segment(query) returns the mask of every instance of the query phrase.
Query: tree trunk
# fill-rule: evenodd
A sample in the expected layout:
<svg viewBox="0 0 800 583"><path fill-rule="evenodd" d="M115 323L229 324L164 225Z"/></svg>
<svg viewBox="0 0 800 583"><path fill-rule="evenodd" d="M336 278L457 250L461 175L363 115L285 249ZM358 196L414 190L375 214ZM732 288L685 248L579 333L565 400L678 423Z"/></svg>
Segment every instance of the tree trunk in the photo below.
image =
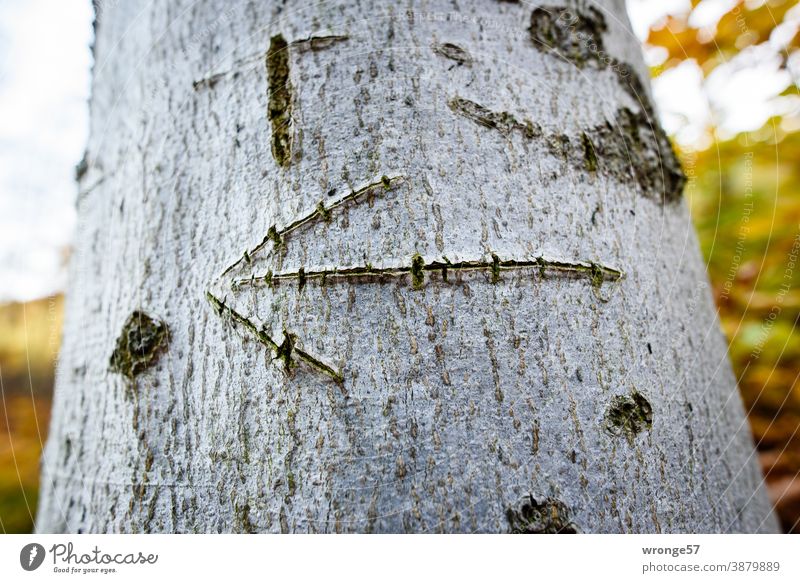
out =
<svg viewBox="0 0 800 583"><path fill-rule="evenodd" d="M97 20L90 142L80 172L79 222L50 436L43 463L38 531L505 532L691 532L776 530L686 207L679 197L684 178L650 105L639 45L629 29L622 0L538 7L510 0L410 1L402 4L363 0L303 3L194 1L110 3Z"/></svg>

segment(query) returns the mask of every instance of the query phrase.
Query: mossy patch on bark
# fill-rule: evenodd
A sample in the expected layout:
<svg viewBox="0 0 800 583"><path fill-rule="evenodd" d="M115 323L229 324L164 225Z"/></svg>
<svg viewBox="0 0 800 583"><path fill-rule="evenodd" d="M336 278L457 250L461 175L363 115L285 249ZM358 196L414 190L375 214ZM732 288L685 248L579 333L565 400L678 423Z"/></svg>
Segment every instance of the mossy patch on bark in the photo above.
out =
<svg viewBox="0 0 800 583"><path fill-rule="evenodd" d="M577 526L570 521L568 507L560 501L549 497L539 502L531 495L527 495L516 504L506 510L506 517L509 524L509 533L514 534L575 534L579 532Z"/></svg>
<svg viewBox="0 0 800 583"><path fill-rule="evenodd" d="M419 254L415 254L412 259L411 267L410 271L412 279L412 285L413 289L421 289L424 284L424 273L425 261Z"/></svg>
<svg viewBox="0 0 800 583"><path fill-rule="evenodd" d="M686 179L676 155L669 140L656 119L642 111L635 113L627 108L619 108L614 120L598 126L592 131L592 150L595 156L597 169L623 180L634 176L644 195L659 202L671 203L680 199Z"/></svg>
<svg viewBox="0 0 800 583"><path fill-rule="evenodd" d="M661 128L645 86L631 66L611 56L604 48L603 35L607 28L603 13L592 7L567 8L541 5L532 11L529 32L534 45L540 51L553 52L579 68L611 69L622 88L638 106L640 112L634 113L625 107L618 109L614 121L582 134L583 163L590 173L602 167L621 179L634 174L645 195L662 203L674 202L680 199L686 178L669 139Z"/></svg>
<svg viewBox="0 0 800 583"><path fill-rule="evenodd" d="M268 82L268 116L272 130L272 154L279 166L285 167L290 164L292 155L292 111L293 91L290 79L289 45L281 34L272 37L266 59L266 63Z"/></svg>
<svg viewBox="0 0 800 583"><path fill-rule="evenodd" d="M251 509L249 504L240 505L236 504L235 507L235 514L236 518L235 531L241 533L252 534L257 532L257 528L253 523L250 515Z"/></svg>
<svg viewBox="0 0 800 583"><path fill-rule="evenodd" d="M441 44L433 44L432 49L434 53L440 56L453 61L458 65L472 66L473 60L471 56L466 50L459 46L452 43L443 43Z"/></svg>
<svg viewBox="0 0 800 583"><path fill-rule="evenodd" d="M537 140L554 156L563 159L576 168L582 168L591 173L601 172L626 183L634 178L644 196L661 203L673 203L680 199L686 179L671 143L656 119L644 107L636 113L625 107L619 108L613 120L601 123L584 131L577 137L557 132L545 133L538 124L526 119L519 119L509 112L493 111L478 103L456 96L447 103L452 111L486 128L495 130L507 137L517 134L528 140Z"/></svg>
<svg viewBox="0 0 800 583"><path fill-rule="evenodd" d="M116 342L115 348L111 356L109 365L112 372L118 373L132 380L156 361L160 352L166 347L168 339L168 329L167 324L155 318L151 317L142 311L136 310L128 317Z"/></svg>
<svg viewBox="0 0 800 583"><path fill-rule="evenodd" d="M553 51L577 66L582 67L590 63L602 63L603 49L602 33L608 29L602 13L593 7L579 10L554 6L539 6L531 12L529 33L534 45L541 50Z"/></svg>
<svg viewBox="0 0 800 583"><path fill-rule="evenodd" d="M496 130L508 136L513 132L519 132L527 139L533 139L542 135L541 128L528 120L519 120L513 114L503 111L493 111L486 107L473 101L459 97L455 97L449 100L448 105L453 112L463 116L487 128Z"/></svg>
<svg viewBox="0 0 800 583"><path fill-rule="evenodd" d="M637 391L633 391L630 395L622 395L614 397L605 417L605 427L608 432L616 436L623 435L631 442L639 433L652 427L653 415L652 407L649 401Z"/></svg>

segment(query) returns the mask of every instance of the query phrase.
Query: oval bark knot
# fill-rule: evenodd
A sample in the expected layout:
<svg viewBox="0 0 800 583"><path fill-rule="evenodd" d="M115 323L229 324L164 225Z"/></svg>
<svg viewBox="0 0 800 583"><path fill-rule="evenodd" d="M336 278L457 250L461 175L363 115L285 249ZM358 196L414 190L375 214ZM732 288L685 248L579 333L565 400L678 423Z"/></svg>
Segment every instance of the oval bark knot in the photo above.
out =
<svg viewBox="0 0 800 583"><path fill-rule="evenodd" d="M636 390L629 395L621 395L614 397L605 417L605 427L608 432L616 436L623 435L631 442L641 431L648 430L652 427L653 415L651 403Z"/></svg>
<svg viewBox="0 0 800 583"><path fill-rule="evenodd" d="M156 361L161 351L166 347L168 339L168 327L166 323L137 309L127 318L117 339L115 348L110 358L109 367L110 371L120 374L132 380Z"/></svg>
<svg viewBox="0 0 800 583"><path fill-rule="evenodd" d="M576 534L580 532L577 526L570 520L568 507L562 502L554 498L549 497L539 502L530 494L525 496L518 502L506 510L506 515L509 525L509 533L514 534Z"/></svg>

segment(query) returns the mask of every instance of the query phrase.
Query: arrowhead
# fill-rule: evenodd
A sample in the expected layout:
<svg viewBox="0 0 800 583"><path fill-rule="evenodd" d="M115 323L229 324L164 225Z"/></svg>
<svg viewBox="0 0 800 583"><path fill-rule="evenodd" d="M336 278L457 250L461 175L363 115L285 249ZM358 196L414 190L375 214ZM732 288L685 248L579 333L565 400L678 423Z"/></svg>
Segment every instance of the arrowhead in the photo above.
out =
<svg viewBox="0 0 800 583"><path fill-rule="evenodd" d="M343 382L342 373L304 350L295 335L285 329L280 343L270 334L264 325L258 324L255 318L247 316L226 303L228 293L236 294L242 286L257 282L270 286L275 282L288 279L295 280L301 289L309 279L324 278L327 272L307 272L302 266L295 272L274 273L270 268L257 277L254 270L255 261L268 261L279 255L291 239L304 229L317 223L330 221L334 213L391 191L406 180L403 176L383 177L352 191L328 206L321 200L312 211L284 226L272 225L261 242L254 247L244 251L241 257L224 270L211 290L205 296L219 317L223 317L235 325L242 326L261 343L275 353L275 359L281 361L288 371L301 361L339 383ZM358 270L368 272L371 268L365 267Z"/></svg>

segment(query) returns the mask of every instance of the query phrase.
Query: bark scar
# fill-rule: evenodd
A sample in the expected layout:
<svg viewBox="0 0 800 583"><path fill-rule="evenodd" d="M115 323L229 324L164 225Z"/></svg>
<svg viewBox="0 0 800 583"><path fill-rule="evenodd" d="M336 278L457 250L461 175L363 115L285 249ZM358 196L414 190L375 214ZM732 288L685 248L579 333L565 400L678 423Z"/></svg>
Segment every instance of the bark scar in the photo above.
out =
<svg viewBox="0 0 800 583"><path fill-rule="evenodd" d="M620 86L640 108L640 113L634 114L637 126L633 134L625 124L625 108L619 110L615 120L630 137L631 152L627 154L629 162L641 184L655 187L645 191L648 196L660 202L673 203L680 200L686 179L679 160L668 138L658 122L655 111L643 83L632 67L609 54L604 47L603 35L607 30L606 20L602 12L592 6L571 8L552 6L539 6L532 11L528 30L533 46L540 51L557 54L579 69L611 70ZM588 168L592 163L590 156L586 161Z"/></svg>
<svg viewBox="0 0 800 583"><path fill-rule="evenodd" d="M290 78L290 64L288 44L282 35L278 34L272 37L266 59L266 64L268 83L268 118L271 124L272 132L272 154L279 166L286 167L290 164L292 155L293 129L292 111L293 103L293 89Z"/></svg>
<svg viewBox="0 0 800 583"><path fill-rule="evenodd" d="M333 213L371 199L376 196L388 193L406 181L406 177L400 175L391 177L384 175L378 180L367 184L352 191L326 207L324 200L319 201L313 210L283 227L279 228L277 224L272 225L260 243L245 251L242 256L223 271L222 276L226 275L244 262L249 264L253 256L259 253L268 246L272 245L272 251L282 250L287 240L294 233L320 221L327 222L331 220Z"/></svg>
<svg viewBox="0 0 800 583"><path fill-rule="evenodd" d="M591 173L600 172L624 182L634 179L644 196L661 203L671 203L679 201L685 179L668 138L656 121L644 111L635 113L626 107L618 108L612 121L607 121L582 131L578 137L556 132L546 133L538 124L527 119L520 119L507 111L494 111L476 102L458 96L449 100L448 105L453 112L485 128L497 131L507 138L514 134L520 135L523 139L541 143L552 155L564 159L576 168L582 168Z"/></svg>
<svg viewBox="0 0 800 583"><path fill-rule="evenodd" d="M426 273L439 273L443 282L447 282L449 272L487 272L491 283L498 283L501 279L501 273L522 270L531 270L543 277L551 275L582 277L590 281L593 289L598 289L604 282L616 282L624 277L624 273L617 269L592 262L574 262L537 257L525 260L503 259L492 253L489 260L481 259L452 262L445 258L426 261L420 254L414 254L409 265L378 267L369 264L308 271L302 268L297 270L274 273L270 271L263 275L233 280L234 289L261 284L272 287L287 281L294 281L303 286L312 281L323 282L333 282L337 280L365 279L375 281L385 281L402 277L410 277L413 289L418 290L424 288Z"/></svg>
<svg viewBox="0 0 800 583"><path fill-rule="evenodd" d="M605 282L617 282L625 276L621 270L594 262L570 261L546 258L542 256L524 259L502 258L497 253L490 253L488 257L452 262L446 257L427 259L415 252L408 264L380 266L370 264L341 266L307 271L302 265L297 270L276 272L269 270L261 275L250 273L249 277L232 277L229 282L233 293L243 287L264 285L271 288L293 281L301 292L310 283L374 281L378 282L395 281L404 278L410 281L412 290L421 290L432 276L438 275L445 284L449 273L483 272L488 274L488 281L493 284L499 283L504 272L528 270L544 278L550 275L565 277L583 278L589 281L594 295L602 302L608 301L598 293ZM387 193L407 180L404 176L385 176L354 191L327 206L321 200L313 210L281 228L273 224L259 244L243 253L242 257L226 268L220 277L224 277L244 264L251 265L253 257L271 245L270 252L282 251L285 247L287 238L295 232L311 225L330 221L333 214L348 206L364 202L381 193ZM284 340L280 343L267 333L265 328L227 305L223 299L209 291L205 296L218 315L244 327L280 359L289 370L297 358L340 383L344 382L341 372L297 346L296 337L284 329Z"/></svg>
<svg viewBox="0 0 800 583"><path fill-rule="evenodd" d="M280 344L267 333L264 327L260 327L250 319L235 310L209 291L206 291L206 298L218 316L229 319L232 323L241 325L261 343L275 353L275 358L281 360L287 369L293 368L296 363L296 359L304 362L319 372L331 378L338 383L342 383L344 379L342 373L299 347L296 343L296 336L285 330L284 339Z"/></svg>
<svg viewBox="0 0 800 583"><path fill-rule="evenodd" d="M269 53L264 51L236 60L229 69L213 73L208 73L203 77L193 82L193 88L196 92L202 89L213 89L219 81L230 76L236 76L240 73L251 68L265 59ZM349 40L349 35L329 35L325 36L313 36L293 41L288 46L300 52L304 52L309 50L314 52L330 48L335 44Z"/></svg>
<svg viewBox="0 0 800 583"><path fill-rule="evenodd" d="M441 44L433 44L431 47L435 54L455 62L457 66L463 65L469 67L473 64L473 58L466 50L459 46L452 43L443 43Z"/></svg>

